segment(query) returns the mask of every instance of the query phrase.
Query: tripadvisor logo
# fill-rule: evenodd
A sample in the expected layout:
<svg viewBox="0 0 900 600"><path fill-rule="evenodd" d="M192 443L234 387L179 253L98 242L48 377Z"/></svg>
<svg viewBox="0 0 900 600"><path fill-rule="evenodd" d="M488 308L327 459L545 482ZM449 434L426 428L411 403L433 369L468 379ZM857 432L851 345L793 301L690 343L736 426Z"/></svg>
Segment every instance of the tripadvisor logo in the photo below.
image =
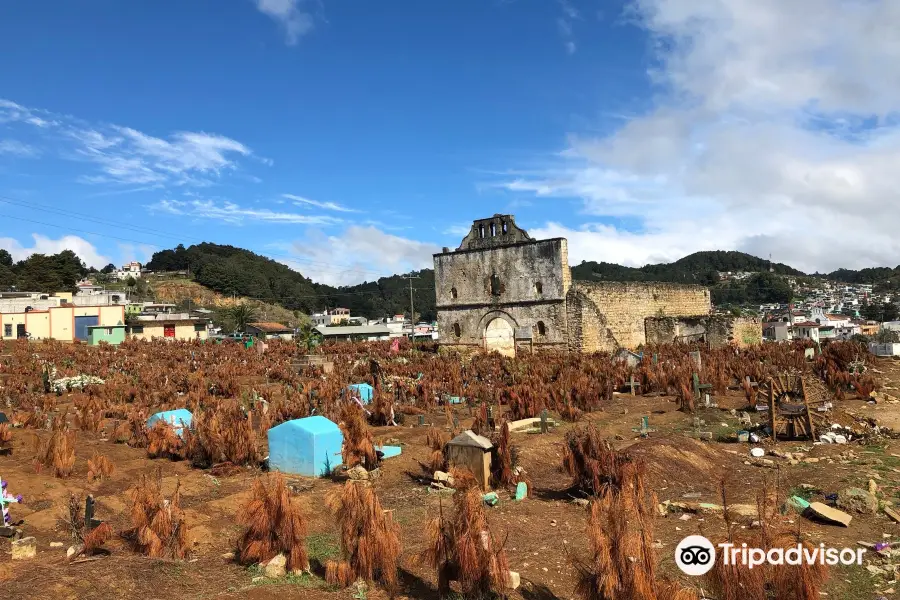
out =
<svg viewBox="0 0 900 600"><path fill-rule="evenodd" d="M678 567L687 575L696 576L704 575L712 569L715 563L715 548L711 542L703 536L697 535L692 535L683 539L675 549L675 560Z"/></svg>
<svg viewBox="0 0 900 600"><path fill-rule="evenodd" d="M842 549L827 547L823 544L816 546L810 546L799 543L795 546L766 549L749 547L745 544L738 546L732 543L720 543L718 547L723 565L741 565L751 569L764 565L786 565L817 564L833 566L838 565L862 565L862 560L865 549L844 548ZM692 535L683 539L675 548L675 562L686 575L699 576L707 573L715 566L716 556L716 547L705 537L698 535Z"/></svg>

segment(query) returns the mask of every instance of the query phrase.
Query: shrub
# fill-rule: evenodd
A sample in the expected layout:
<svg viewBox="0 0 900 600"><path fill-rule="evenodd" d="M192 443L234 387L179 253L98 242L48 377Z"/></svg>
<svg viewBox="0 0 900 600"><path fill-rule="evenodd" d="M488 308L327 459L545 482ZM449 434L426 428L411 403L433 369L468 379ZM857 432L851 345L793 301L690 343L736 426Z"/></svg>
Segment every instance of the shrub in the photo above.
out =
<svg viewBox="0 0 900 600"><path fill-rule="evenodd" d="M399 527L394 523L390 512L383 510L373 487L359 482L349 481L338 491L334 491L326 500L334 514L341 532L340 542L343 564L326 565L326 581L333 585L346 585L348 571L352 580L362 579L368 582L380 581L392 597L397 591L397 569L401 550Z"/></svg>
<svg viewBox="0 0 900 600"><path fill-rule="evenodd" d="M284 553L287 559L286 566L289 571L309 571L309 562L305 542L305 537L307 533L306 520L296 500L292 498L281 473L272 473L266 477L254 479L250 498L239 513L238 520L244 526L244 530L237 544L237 556L240 563L246 565L268 561L280 553Z"/></svg>

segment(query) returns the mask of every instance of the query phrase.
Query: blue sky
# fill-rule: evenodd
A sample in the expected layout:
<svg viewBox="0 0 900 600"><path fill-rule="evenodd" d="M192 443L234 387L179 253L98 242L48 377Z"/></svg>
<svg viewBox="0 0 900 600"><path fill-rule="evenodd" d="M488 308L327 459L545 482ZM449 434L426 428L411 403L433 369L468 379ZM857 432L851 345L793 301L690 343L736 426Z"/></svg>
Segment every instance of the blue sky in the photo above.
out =
<svg viewBox="0 0 900 600"><path fill-rule="evenodd" d="M271 256L322 282L349 283L430 265L432 251L457 244L471 219L509 212L535 236L568 236L572 263L590 259L635 264L672 259L700 249L743 249L810 269L896 263L896 221L880 218L864 237L847 239L847 228L866 227L859 210L882 211L897 182L892 162L900 152L893 126L898 83L876 70L897 58L886 27L897 24L899 12L886 2L822 1L809 22L800 8L769 0L749 4L741 0L524 0L353 2L347 0L99 1L3 4L0 19L0 244L18 256L72 247L90 264L148 258L154 249L205 241L238 245ZM817 210L830 224L817 232L770 217L787 212L798 216ZM813 32L777 38L768 33L771 23L791 24Z"/></svg>

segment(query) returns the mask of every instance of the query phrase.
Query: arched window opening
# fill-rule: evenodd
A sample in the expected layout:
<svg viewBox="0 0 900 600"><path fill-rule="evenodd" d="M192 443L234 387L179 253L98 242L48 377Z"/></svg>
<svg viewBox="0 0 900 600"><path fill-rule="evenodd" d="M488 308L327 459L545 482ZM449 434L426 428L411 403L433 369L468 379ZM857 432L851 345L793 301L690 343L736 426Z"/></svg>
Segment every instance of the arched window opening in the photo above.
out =
<svg viewBox="0 0 900 600"><path fill-rule="evenodd" d="M495 223L492 222L490 225L490 233L491 237L494 237L496 234L496 227Z"/></svg>
<svg viewBox="0 0 900 600"><path fill-rule="evenodd" d="M508 232L508 225L506 221L502 221L501 225L501 229L503 234L507 234Z"/></svg>
<svg viewBox="0 0 900 600"><path fill-rule="evenodd" d="M454 286L452 289L451 287L450 294L452 299L457 299L458 295L457 289Z"/></svg>
<svg viewBox="0 0 900 600"><path fill-rule="evenodd" d="M535 282L534 285L534 289L536 294L538 295L542 295L543 291L542 290L542 283L540 282Z"/></svg>
<svg viewBox="0 0 900 600"><path fill-rule="evenodd" d="M542 337L546 335L546 327L543 321L538 321L537 326L537 331L538 335Z"/></svg>
<svg viewBox="0 0 900 600"><path fill-rule="evenodd" d="M495 297L499 297L502 291L501 287L501 283L499 278L496 274L492 274L490 279L490 283L491 295Z"/></svg>
<svg viewBox="0 0 900 600"><path fill-rule="evenodd" d="M453 330L454 336L458 338L459 337L461 336L461 328L459 324L460 323L454 323L453 326Z"/></svg>

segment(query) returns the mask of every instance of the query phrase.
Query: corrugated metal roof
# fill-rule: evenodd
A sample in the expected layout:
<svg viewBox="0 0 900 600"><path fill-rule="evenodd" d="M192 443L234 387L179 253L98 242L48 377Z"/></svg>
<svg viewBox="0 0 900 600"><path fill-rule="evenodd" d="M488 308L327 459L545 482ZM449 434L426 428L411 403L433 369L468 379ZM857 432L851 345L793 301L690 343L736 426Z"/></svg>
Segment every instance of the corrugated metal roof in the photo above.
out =
<svg viewBox="0 0 900 600"><path fill-rule="evenodd" d="M256 323L248 323L248 326L264 332L292 332L292 329L279 323L273 322L260 322Z"/></svg>
<svg viewBox="0 0 900 600"><path fill-rule="evenodd" d="M324 336L363 335L386 335L390 334L390 330L386 327L382 326L334 326L318 325L315 329Z"/></svg>

